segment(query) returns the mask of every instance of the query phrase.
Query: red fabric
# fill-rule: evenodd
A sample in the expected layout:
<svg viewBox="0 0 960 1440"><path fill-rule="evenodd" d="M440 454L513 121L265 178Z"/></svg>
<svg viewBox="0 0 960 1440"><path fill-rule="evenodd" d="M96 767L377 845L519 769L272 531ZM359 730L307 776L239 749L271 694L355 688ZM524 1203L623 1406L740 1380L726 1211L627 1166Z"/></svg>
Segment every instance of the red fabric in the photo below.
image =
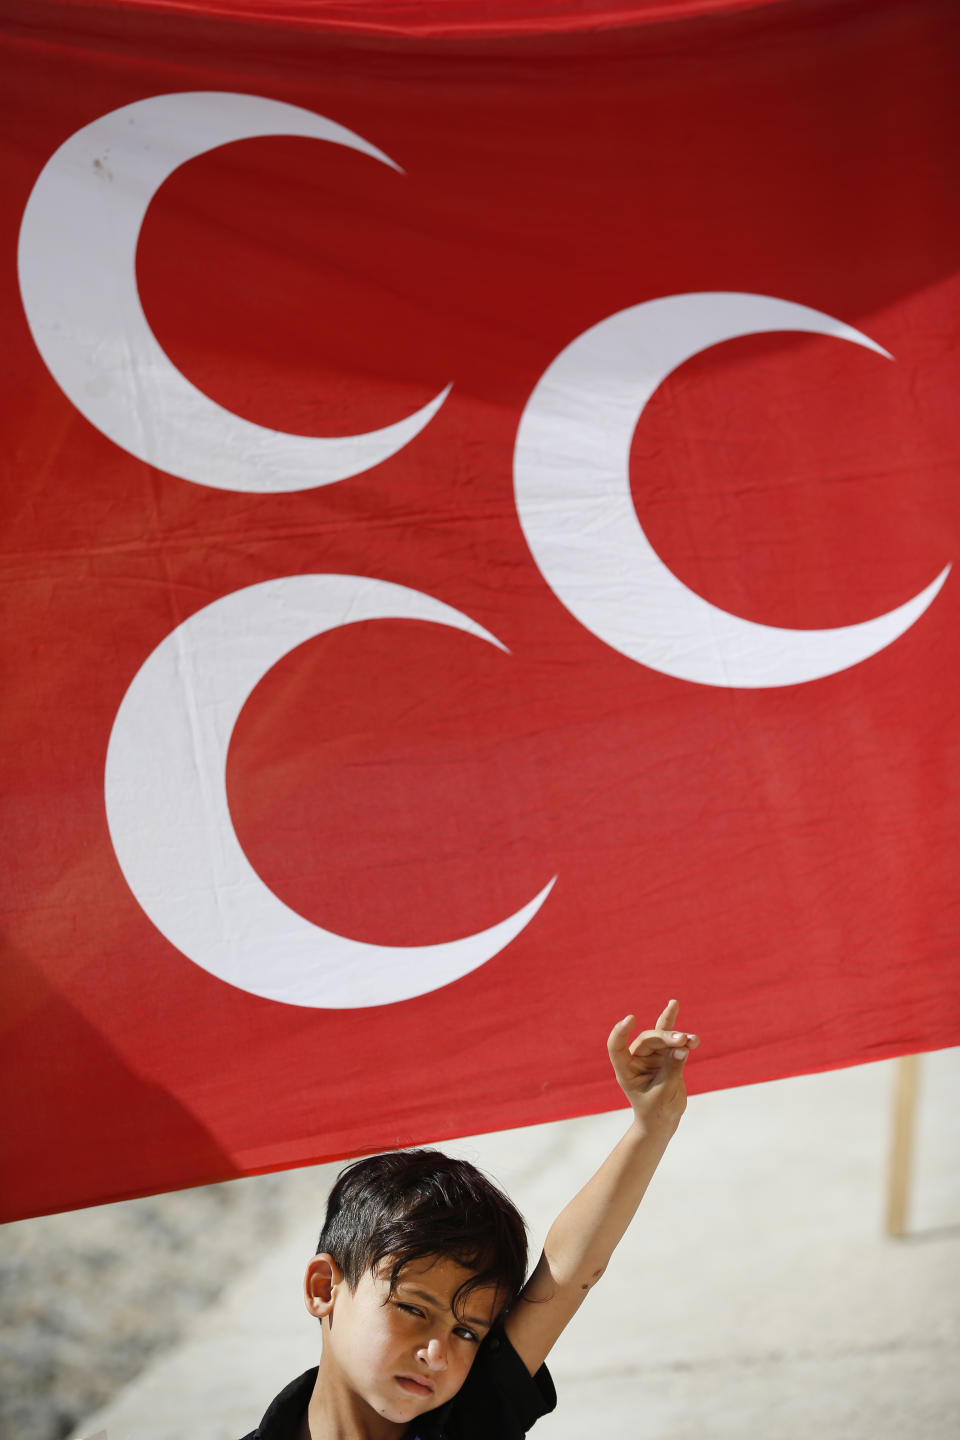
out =
<svg viewBox="0 0 960 1440"><path fill-rule="evenodd" d="M726 612L787 629L846 627L898 607L960 556L958 393L957 7L946 0L863 5L773 5L596 37L527 37L495 47L354 37L221 22L219 4L162 17L145 6L33 6L5 22L2 95L3 569L7 664L4 691L3 1215L11 1218L403 1144L609 1109L619 1102L603 1048L608 1028L630 1008L651 1021L672 994L705 1041L687 1076L692 1091L748 1083L960 1042L957 994L960 579L955 570L914 625L874 656L808 683L739 689L678 679L627 657L582 625L547 584L519 523L512 471L517 429L534 388L566 345L608 316L659 297L711 291L782 297L853 325L895 359L820 335L752 335L706 349L665 378L636 427L631 454L632 500L653 548L685 585ZM559 877L538 914L506 949L455 982L396 1003L330 1009L263 998L207 973L159 933L125 882L106 821L104 775L111 727L135 674L175 627L221 598L278 576L369 575L444 601L498 638L510 654L441 624L385 619L332 630L283 656L249 696L230 741L226 791L239 843L266 886L316 927L382 945L431 945L493 926ZM454 385L419 436L382 465L324 487L271 495L209 488L137 459L88 422L51 376L27 325L15 264L20 218L47 159L82 126L143 98L196 90L267 96L331 118L387 152L403 173L335 144L275 135L224 145L175 169L150 202L135 258L139 292L153 332L178 370L227 410L276 431L343 436L392 424ZM544 24L572 9L527 6Z"/></svg>
<svg viewBox="0 0 960 1440"><path fill-rule="evenodd" d="M559 34L633 28L645 24L683 20L729 11L796 4L796 0L96 0L32 0L23 18L37 26L40 5L57 11L60 26L83 33L102 23L116 33L127 14L136 20L151 15L172 19L236 21L266 25L275 31L286 28L360 35L416 37L486 37ZM833 6L862 0L832 0Z"/></svg>

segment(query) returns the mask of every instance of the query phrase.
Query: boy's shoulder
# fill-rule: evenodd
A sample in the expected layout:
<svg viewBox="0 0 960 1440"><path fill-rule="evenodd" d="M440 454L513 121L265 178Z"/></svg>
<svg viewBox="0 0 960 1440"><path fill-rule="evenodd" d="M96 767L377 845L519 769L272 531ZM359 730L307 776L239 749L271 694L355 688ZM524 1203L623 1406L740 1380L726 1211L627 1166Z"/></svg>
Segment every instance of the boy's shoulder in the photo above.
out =
<svg viewBox="0 0 960 1440"><path fill-rule="evenodd" d="M410 1435L418 1440L489 1440L493 1435L499 1440L520 1440L540 1417L552 1411L557 1405L556 1389L546 1364L531 1376L507 1336L501 1332L495 1332L486 1338L461 1390L446 1406L424 1416L420 1429L414 1427ZM422 1424L431 1420L436 1428L428 1429Z"/></svg>
<svg viewBox="0 0 960 1440"><path fill-rule="evenodd" d="M463 1387L451 1401L417 1419L408 1432L409 1440L491 1440L521 1440L537 1419L555 1409L557 1399L553 1381L545 1364L532 1378L505 1334L492 1334L483 1343ZM298 1440L300 1429L318 1374L316 1367L291 1382L270 1404L258 1428L243 1440Z"/></svg>

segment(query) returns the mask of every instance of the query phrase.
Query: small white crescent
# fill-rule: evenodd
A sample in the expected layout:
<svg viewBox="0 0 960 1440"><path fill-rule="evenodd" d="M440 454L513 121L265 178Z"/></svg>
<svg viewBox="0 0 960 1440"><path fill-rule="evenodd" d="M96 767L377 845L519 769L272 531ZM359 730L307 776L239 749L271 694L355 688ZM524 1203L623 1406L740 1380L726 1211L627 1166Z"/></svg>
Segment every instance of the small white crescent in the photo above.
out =
<svg viewBox="0 0 960 1440"><path fill-rule="evenodd" d="M527 402L517 434L514 459L515 496L522 528L540 571L559 600L591 633L625 656L674 678L720 687L767 688L815 680L857 664L896 640L929 606L947 577L949 565L919 594L892 611L863 623L830 629L797 630L758 624L720 609L690 590L670 571L651 546L636 515L630 491L629 458L633 432L648 400L667 375L698 352L733 337L776 331L804 331L844 339L892 359L880 346L853 328L808 307L762 295L720 292L683 294L657 299L618 312L579 335L547 368Z"/></svg>
<svg viewBox="0 0 960 1440"><path fill-rule="evenodd" d="M161 183L181 164L219 145L265 135L305 136L345 146L401 170L387 155L351 131L309 110L261 97L227 92L186 92L155 96L112 111L73 134L53 155L36 181L24 212L19 241L19 281L25 312L37 348L58 385L90 423L132 455L175 476L201 485L234 491L279 493L319 487L362 472L393 456L428 424L450 391L449 385L426 405L403 420L368 433L343 437L315 437L284 433L246 421L208 398L175 368L153 335L139 299L135 265L137 241L148 206Z"/></svg>
<svg viewBox="0 0 960 1440"><path fill-rule="evenodd" d="M523 908L489 929L441 944L401 947L363 943L319 928L289 908L262 882L242 851L230 818L224 771L231 734L247 697L270 668L293 647L340 625L381 618L418 619L451 626L507 650L492 634L458 611L421 592L372 578L318 573L285 577L244 588L206 606L166 636L144 663L124 696L111 731L105 770L105 799L110 836L124 877L149 919L177 949L206 971L250 993L283 1003L320 1008L355 1008L395 1003L444 986L484 964L519 935L544 903L556 876Z"/></svg>

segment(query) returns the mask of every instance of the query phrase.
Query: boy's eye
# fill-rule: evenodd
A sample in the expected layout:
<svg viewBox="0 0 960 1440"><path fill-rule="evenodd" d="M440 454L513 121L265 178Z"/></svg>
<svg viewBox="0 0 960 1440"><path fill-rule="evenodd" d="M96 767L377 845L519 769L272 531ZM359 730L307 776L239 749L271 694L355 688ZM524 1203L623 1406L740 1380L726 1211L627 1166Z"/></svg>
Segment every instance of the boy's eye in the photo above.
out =
<svg viewBox="0 0 960 1440"><path fill-rule="evenodd" d="M479 1344L479 1338L475 1332L464 1326L458 1326L454 1332L458 1337L474 1344ZM396 1306L402 1311L422 1319L426 1318L425 1313L421 1308L404 1302L396 1301Z"/></svg>

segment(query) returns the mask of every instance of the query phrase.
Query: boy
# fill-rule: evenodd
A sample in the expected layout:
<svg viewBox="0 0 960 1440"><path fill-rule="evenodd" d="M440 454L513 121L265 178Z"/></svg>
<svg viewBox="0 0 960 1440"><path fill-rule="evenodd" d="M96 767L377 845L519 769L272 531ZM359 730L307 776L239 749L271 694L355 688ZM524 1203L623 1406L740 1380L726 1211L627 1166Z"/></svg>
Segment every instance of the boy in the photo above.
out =
<svg viewBox="0 0 960 1440"><path fill-rule="evenodd" d="M398 1152L357 1161L342 1172L331 1195L318 1251L306 1269L305 1296L308 1312L322 1322L321 1364L278 1395L251 1440L519 1440L539 1417L555 1407L556 1395L544 1360L603 1270L638 1206L686 1107L683 1065L699 1038L675 1029L679 1003L671 999L653 1029L630 1039L633 1015L616 1024L607 1042L611 1063L634 1112L630 1128L600 1169L551 1225L541 1258L525 1285L526 1239L523 1221L509 1200L473 1166L427 1150Z"/></svg>

